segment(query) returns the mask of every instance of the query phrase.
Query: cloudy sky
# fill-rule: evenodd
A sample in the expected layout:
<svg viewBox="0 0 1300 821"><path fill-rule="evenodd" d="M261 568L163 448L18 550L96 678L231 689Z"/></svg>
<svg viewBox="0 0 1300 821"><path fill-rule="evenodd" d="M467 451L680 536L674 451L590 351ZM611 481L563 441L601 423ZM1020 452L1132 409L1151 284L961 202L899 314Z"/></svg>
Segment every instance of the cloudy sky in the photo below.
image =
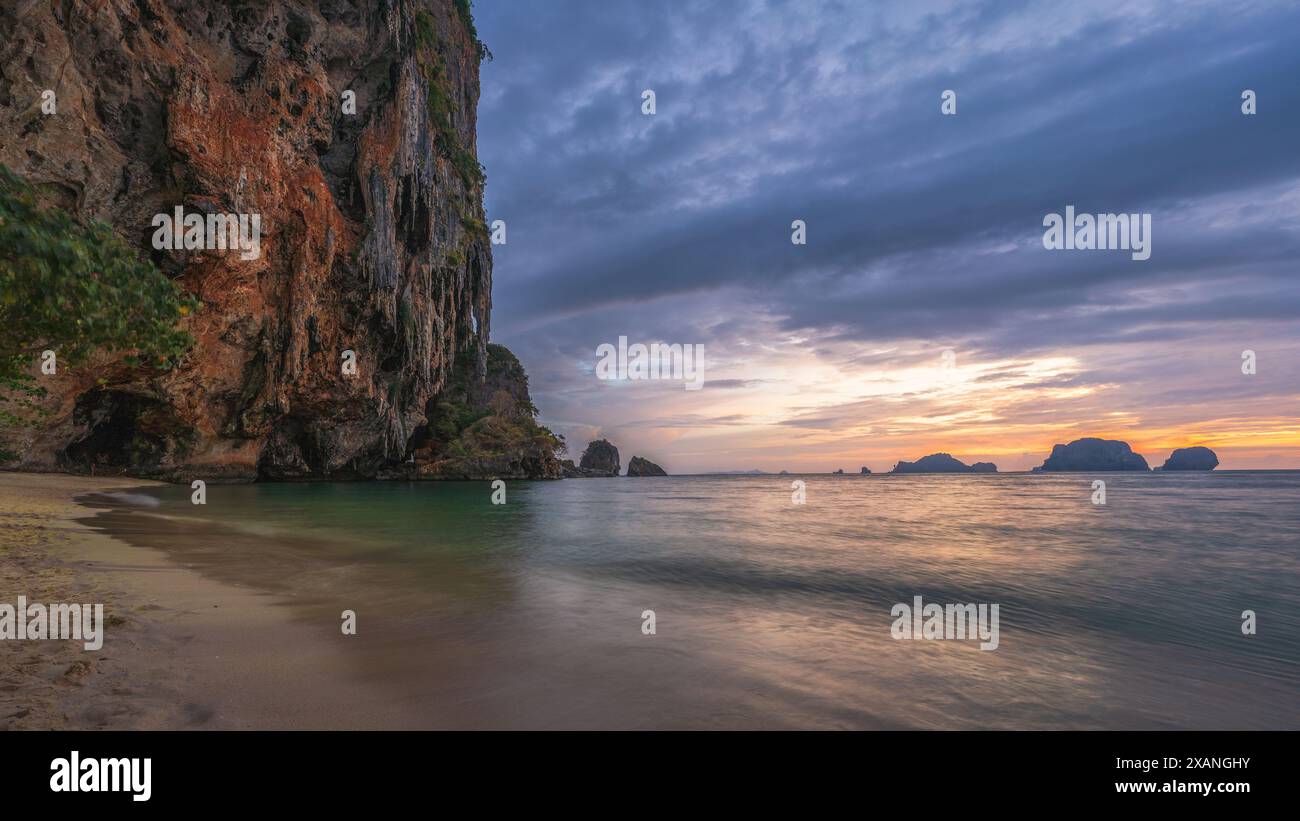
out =
<svg viewBox="0 0 1300 821"><path fill-rule="evenodd" d="M589 439L601 436L676 473L716 470L878 471L938 450L1012 471L1039 465L1053 444L1088 435L1125 439L1157 466L1175 446L1209 444L1226 468L1300 468L1300 7L1293 2L877 2L614 0L476 0L476 25L496 58L483 66L478 131L489 218L507 221L508 242L495 248L493 336L524 361L543 421L568 438L575 459ZM1137 262L1125 251L1054 251L1043 248L1043 217L1071 205L1086 213L1151 213L1151 259ZM599 380L596 346L628 340L704 345L706 386L687 392L680 382ZM806 221L807 245L791 244L791 221ZM940 113L945 89L957 92L957 115ZM1258 114L1242 115L1244 89L1256 92ZM645 89L656 92L656 114L641 114ZM1245 350L1256 352L1257 373L1241 373Z"/></svg>

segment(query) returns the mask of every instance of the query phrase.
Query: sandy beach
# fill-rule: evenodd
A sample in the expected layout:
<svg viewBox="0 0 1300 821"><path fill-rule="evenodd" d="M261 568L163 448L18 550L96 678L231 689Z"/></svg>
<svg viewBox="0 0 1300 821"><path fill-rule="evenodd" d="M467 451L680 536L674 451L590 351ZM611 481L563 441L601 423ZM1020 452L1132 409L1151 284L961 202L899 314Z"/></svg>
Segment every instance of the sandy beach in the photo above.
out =
<svg viewBox="0 0 1300 821"><path fill-rule="evenodd" d="M0 729L184 729L404 727L408 718L390 711L343 653L338 621L305 623L277 596L208 578L150 548L132 546L85 525L96 510L73 500L91 493L106 493L151 485L144 480L47 474L0 473L0 601L103 603L105 639L101 649L87 652L78 641L30 640L0 642Z"/></svg>
<svg viewBox="0 0 1300 821"><path fill-rule="evenodd" d="M193 506L187 486L151 486L136 480L0 473L0 602L103 603L106 623L103 649L87 652L79 641L0 640L0 727L114 729L561 729L610 728L1257 729L1296 726L1294 628L1295 473L1109 476L1113 503L1087 528L1076 524L1085 477L1070 475L808 477L816 509L787 504L783 486L766 477L667 477L650 485L622 479L510 484L511 505L492 505L487 483L276 483L209 486L205 506ZM968 643L896 641L891 608L919 591L929 600L998 602L1003 621L996 653ZM1236 617L1248 605L1267 618L1271 631L1247 637ZM357 635L340 630L344 610L358 614ZM1216 520L1220 509L1245 511L1230 527ZM1012 504L1022 513L1014 528L1000 519ZM936 508L953 514L916 532ZM657 633L643 631L646 610L657 615Z"/></svg>

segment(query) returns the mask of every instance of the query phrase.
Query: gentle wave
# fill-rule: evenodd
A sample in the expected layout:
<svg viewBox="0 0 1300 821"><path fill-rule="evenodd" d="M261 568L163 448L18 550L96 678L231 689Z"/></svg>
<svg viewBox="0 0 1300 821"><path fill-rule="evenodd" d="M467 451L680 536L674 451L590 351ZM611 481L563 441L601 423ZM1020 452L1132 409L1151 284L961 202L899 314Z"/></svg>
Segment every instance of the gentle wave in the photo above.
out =
<svg viewBox="0 0 1300 821"><path fill-rule="evenodd" d="M183 556L186 564L225 579L348 607L374 601L367 627L392 640L381 652L430 661L407 672L416 687L447 688L486 716L526 716L541 726L1088 727L1300 727L1300 473L1124 474L861 477L805 476L806 503L793 504L788 476L685 477L508 483L508 504L492 505L489 483L210 486L207 506L191 506L185 487L147 492L154 506L188 519L163 532L128 509L104 516L113 532ZM891 634L891 608L916 596L928 603L997 603L1001 612L1000 647L991 653L963 641L898 641ZM652 638L641 633L641 613L654 610L660 627ZM1107 481L1107 505L1091 504L1092 482ZM435 662L449 655L472 659L454 673ZM1258 634L1242 634L1242 612L1257 613ZM394 658L381 654L367 663L388 667ZM133 492L119 495L125 506L141 503Z"/></svg>

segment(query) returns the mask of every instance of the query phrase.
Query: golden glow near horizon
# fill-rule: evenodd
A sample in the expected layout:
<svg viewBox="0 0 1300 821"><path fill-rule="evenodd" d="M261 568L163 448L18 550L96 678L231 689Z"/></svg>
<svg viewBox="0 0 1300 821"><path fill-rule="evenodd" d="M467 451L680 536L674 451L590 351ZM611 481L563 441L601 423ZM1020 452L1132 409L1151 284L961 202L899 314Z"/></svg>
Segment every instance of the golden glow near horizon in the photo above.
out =
<svg viewBox="0 0 1300 821"><path fill-rule="evenodd" d="M1260 408L1248 403L1156 401L1132 387L1088 378L1091 369L1103 370L1115 361L1112 350L1091 349L1092 360L1059 352L1043 357L978 359L928 346L853 349L794 336L774 345L744 341L731 350L738 355L709 362L705 389L689 397L680 388L655 394L656 417L625 416L637 423L609 430L611 436L634 439L638 448L667 452L676 472L735 469L856 472L864 464L876 472L887 471L899 460L914 460L929 453L946 452L965 462L994 461L1001 470L1026 470L1042 463L1054 445L1086 436L1124 440L1157 468L1174 448L1206 444L1218 453L1222 469L1300 467L1300 419L1277 412L1283 407ZM648 402L627 397L642 414ZM727 386L710 391L708 381Z"/></svg>

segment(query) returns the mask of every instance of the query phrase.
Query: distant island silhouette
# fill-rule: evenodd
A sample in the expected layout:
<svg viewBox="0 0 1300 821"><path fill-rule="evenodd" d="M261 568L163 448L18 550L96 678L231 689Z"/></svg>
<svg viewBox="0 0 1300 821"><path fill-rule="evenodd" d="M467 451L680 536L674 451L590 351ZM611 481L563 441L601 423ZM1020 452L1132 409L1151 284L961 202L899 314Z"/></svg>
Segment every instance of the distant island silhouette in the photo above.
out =
<svg viewBox="0 0 1300 821"><path fill-rule="evenodd" d="M1032 468L1032 473L1121 471L1153 472L1145 457L1135 452L1126 441L1084 437L1065 444L1056 444L1041 466ZM576 466L572 460L563 460L564 477L569 478L588 478L626 476L668 476L668 472L655 463L638 456L633 456L625 474L621 474L618 448L605 439L591 441ZM939 452L924 456L914 461L898 461L886 475L905 474L998 474L998 466L991 462L964 463L947 452ZM1175 449L1164 463L1154 471L1210 471L1219 465L1215 451L1203 445ZM776 473L759 469L710 471L698 475L733 476L751 476L792 475L790 471L782 470ZM862 466L858 474L849 474L842 468L829 471L829 475L875 476L868 466ZM819 471L796 471L795 474L814 475Z"/></svg>
<svg viewBox="0 0 1300 821"><path fill-rule="evenodd" d="M1167 471L1204 471L1213 470L1218 464L1217 455L1209 448L1202 446L1176 449L1158 470Z"/></svg>
<svg viewBox="0 0 1300 821"><path fill-rule="evenodd" d="M968 465L956 459L947 453L935 453L923 457L915 462L899 461L890 473L997 473L997 468L995 464L988 462L977 462L972 465Z"/></svg>
<svg viewBox="0 0 1300 821"><path fill-rule="evenodd" d="M1144 457L1132 451L1128 443L1117 440L1105 440L1097 438L1082 438L1065 445L1056 444L1045 462L1034 472L1109 471L1148 471L1149 467Z"/></svg>

